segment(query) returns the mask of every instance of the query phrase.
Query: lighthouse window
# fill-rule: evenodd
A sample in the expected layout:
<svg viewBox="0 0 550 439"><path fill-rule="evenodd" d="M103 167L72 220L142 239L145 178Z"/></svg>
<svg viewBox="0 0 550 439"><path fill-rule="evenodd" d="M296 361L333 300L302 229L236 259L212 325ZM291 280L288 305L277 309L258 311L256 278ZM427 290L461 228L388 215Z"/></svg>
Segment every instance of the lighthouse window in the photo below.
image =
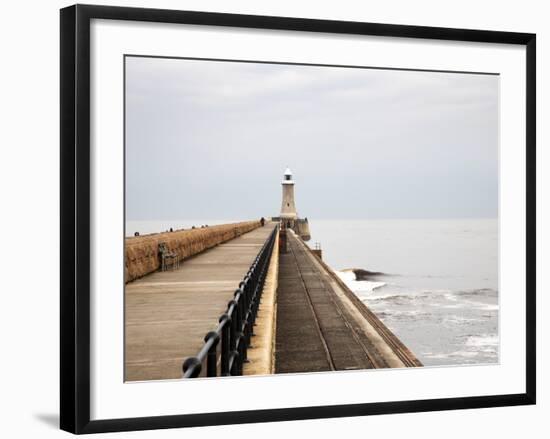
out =
<svg viewBox="0 0 550 439"><path fill-rule="evenodd" d="M285 180L290 180L291 178L291 176L289 175L285 175Z"/></svg>

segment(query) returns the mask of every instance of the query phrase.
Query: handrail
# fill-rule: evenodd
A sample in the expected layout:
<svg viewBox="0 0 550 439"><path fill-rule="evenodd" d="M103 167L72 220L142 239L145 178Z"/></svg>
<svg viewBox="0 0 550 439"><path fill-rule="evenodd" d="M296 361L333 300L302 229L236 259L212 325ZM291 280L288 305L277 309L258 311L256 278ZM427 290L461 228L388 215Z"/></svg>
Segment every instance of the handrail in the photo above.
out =
<svg viewBox="0 0 550 439"><path fill-rule="evenodd" d="M253 263L235 291L233 299L229 301L226 312L220 316L218 325L216 329L207 333L204 338L204 344L196 356L186 358L182 366L183 378L194 378L199 376L202 370L202 366L206 359L206 377L213 377L218 376L218 361L217 348L221 341L220 366L220 376L243 375L243 364L247 358L247 350L249 346L257 313L278 229L278 224L263 245Z"/></svg>

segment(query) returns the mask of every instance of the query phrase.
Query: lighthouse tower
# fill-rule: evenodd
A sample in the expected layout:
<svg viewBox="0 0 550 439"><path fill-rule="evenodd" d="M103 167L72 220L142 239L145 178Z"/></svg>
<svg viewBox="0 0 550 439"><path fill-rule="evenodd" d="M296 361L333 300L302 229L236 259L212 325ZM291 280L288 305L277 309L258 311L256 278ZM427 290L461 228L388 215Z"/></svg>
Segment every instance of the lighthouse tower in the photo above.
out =
<svg viewBox="0 0 550 439"><path fill-rule="evenodd" d="M294 182L292 178L292 174L291 169L287 168L284 173L282 184L282 201L280 217L284 219L291 219L293 220L297 218L297 214L296 209L294 195Z"/></svg>

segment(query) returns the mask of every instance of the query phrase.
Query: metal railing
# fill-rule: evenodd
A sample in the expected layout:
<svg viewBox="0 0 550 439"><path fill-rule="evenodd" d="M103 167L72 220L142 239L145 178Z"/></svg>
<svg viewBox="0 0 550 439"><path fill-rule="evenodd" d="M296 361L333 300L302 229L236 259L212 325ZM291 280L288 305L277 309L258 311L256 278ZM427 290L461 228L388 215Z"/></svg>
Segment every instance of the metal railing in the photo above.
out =
<svg viewBox="0 0 550 439"><path fill-rule="evenodd" d="M195 378L201 374L203 364L206 360L206 377L213 377L218 376L218 345L221 345L219 371L221 376L242 375L243 371L243 364L247 358L247 350L250 346L251 338L254 334L253 329L277 233L278 226L276 226L265 243L234 294L234 298L229 302L226 312L220 316L216 330L208 332L205 337L203 346L196 356L185 359L182 366L184 378Z"/></svg>

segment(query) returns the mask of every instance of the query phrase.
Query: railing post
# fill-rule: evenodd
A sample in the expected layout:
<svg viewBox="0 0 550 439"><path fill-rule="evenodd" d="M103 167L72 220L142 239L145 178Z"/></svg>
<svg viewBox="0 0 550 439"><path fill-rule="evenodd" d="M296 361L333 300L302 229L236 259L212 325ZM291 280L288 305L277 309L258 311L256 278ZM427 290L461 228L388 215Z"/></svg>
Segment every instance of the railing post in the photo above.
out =
<svg viewBox="0 0 550 439"><path fill-rule="evenodd" d="M217 347L219 340L219 335L214 331L210 331L204 338L205 343L212 339L213 339L212 345L209 349L207 355L207 377L213 377L217 376Z"/></svg>
<svg viewBox="0 0 550 439"><path fill-rule="evenodd" d="M196 357L188 357L184 362L182 366L183 373L184 377L187 376L190 378L194 378L200 375L202 367L201 361Z"/></svg>
<svg viewBox="0 0 550 439"><path fill-rule="evenodd" d="M240 287L245 291L246 301L244 308L245 308L245 324L244 333L246 341L247 346L250 346L250 338L252 333L252 329L250 324L252 311L251 310L254 298L252 289L253 285L252 280L250 276L250 271L245 277L244 281L240 283Z"/></svg>
<svg viewBox="0 0 550 439"><path fill-rule="evenodd" d="M233 350L230 354L230 362L231 366L230 371L230 375L234 376L239 375L240 375L239 370L239 364L238 360L239 354L237 350Z"/></svg>
<svg viewBox="0 0 550 439"><path fill-rule="evenodd" d="M230 316L231 320L230 333L230 342L229 344L230 348L229 361L230 365L229 370L230 375L238 375L239 365L239 352L238 350L241 321L241 317L238 300L238 297L229 302L229 306L234 308Z"/></svg>
<svg viewBox="0 0 550 439"><path fill-rule="evenodd" d="M229 361L230 345L231 319L227 313L225 313L220 317L219 321L222 328L221 335L221 354L220 369L221 376L225 376L229 375Z"/></svg>
<svg viewBox="0 0 550 439"><path fill-rule="evenodd" d="M230 337L229 350L231 351L235 349L236 345L237 316L237 312L238 304L234 299L229 302L229 308L233 308L229 315L230 319Z"/></svg>
<svg viewBox="0 0 550 439"><path fill-rule="evenodd" d="M250 290L249 285L250 287L250 278L248 274L244 276L244 280L239 283L239 288L242 289L246 298L246 303L248 304L249 303L251 299Z"/></svg>
<svg viewBox="0 0 550 439"><path fill-rule="evenodd" d="M239 354L239 369L242 374L242 363L247 359L246 344L246 324L247 312L245 306L245 297L242 288L240 288L235 291L235 299L238 303L237 332L237 350Z"/></svg>

